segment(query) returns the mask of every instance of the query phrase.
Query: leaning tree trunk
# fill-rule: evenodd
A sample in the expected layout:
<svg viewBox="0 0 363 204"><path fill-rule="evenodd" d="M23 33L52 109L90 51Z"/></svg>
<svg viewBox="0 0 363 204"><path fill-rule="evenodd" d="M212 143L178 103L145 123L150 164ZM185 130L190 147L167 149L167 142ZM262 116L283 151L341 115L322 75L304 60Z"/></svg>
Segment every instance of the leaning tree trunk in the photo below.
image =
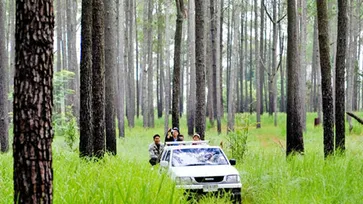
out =
<svg viewBox="0 0 363 204"><path fill-rule="evenodd" d="M0 152L7 152L9 148L8 121L8 105L7 94L8 76L8 72L7 57L7 52L5 42L5 8L3 0L0 3L0 60Z"/></svg>
<svg viewBox="0 0 363 204"><path fill-rule="evenodd" d="M344 92L345 84L345 72L346 66L345 62L346 58L346 52L347 42L346 44L347 36L347 24L348 20L347 15L347 0L338 0L338 36L337 41L336 64L336 79L335 94L336 92L335 99L335 119L336 133L335 142L336 146L335 149L339 149L344 152L345 148L345 90Z"/></svg>
<svg viewBox="0 0 363 204"><path fill-rule="evenodd" d="M182 34L183 18L184 4L183 0L176 0L177 12L176 26L175 37L174 58L173 82L173 87L172 108L172 126L175 127L179 127L179 104L180 84L180 80L181 58L181 48Z"/></svg>
<svg viewBox="0 0 363 204"><path fill-rule="evenodd" d="M93 132L93 152L96 157L101 158L103 157L105 150L105 90L105 72L104 33L104 5L103 0L93 0L93 11L92 44L93 48L92 59L92 70L93 68L92 77L92 110Z"/></svg>
<svg viewBox="0 0 363 204"><path fill-rule="evenodd" d="M325 157L331 155L334 151L334 126L333 103L331 81L331 70L329 48L329 30L327 4L326 0L318 0L317 2L318 20L319 40L320 58L321 74L322 88L323 106L323 110L324 142L324 153Z"/></svg>
<svg viewBox="0 0 363 204"><path fill-rule="evenodd" d="M105 106L105 113L108 117L105 117L106 133L106 150L115 156L117 152L116 141L116 120L115 122L116 114L116 110L115 106L116 98L115 93L116 79L117 45L117 38L117 30L116 5L114 0L104 0L105 10L105 76L107 79L105 86L106 101Z"/></svg>
<svg viewBox="0 0 363 204"><path fill-rule="evenodd" d="M204 20L204 0L195 0L195 14L196 12L195 20L195 24L196 28L195 32L196 38L196 78L198 79L196 85L196 92L198 93L196 99L196 118L199 119L195 121L196 131L201 137L202 140L204 140L206 115L205 110L205 96L206 92L205 87L206 84L205 79L205 51L204 28L205 23Z"/></svg>
<svg viewBox="0 0 363 204"><path fill-rule="evenodd" d="M16 63L14 82L14 99L13 103L14 113L14 138L13 142L14 172L14 203L52 203L53 195L52 142L53 138L52 121L53 93L53 44L54 24L53 1L45 0L34 1L28 0L23 1L17 1L16 20L16 33L15 37L16 49Z"/></svg>
<svg viewBox="0 0 363 204"><path fill-rule="evenodd" d="M287 136L286 143L286 154L289 155L295 152L299 153L303 153L304 151L303 134L302 119L300 116L299 112L302 105L302 101L301 96L298 91L300 86L299 81L299 70L300 72L299 59L298 32L297 10L296 5L296 0L288 0L288 37L287 60L287 73L288 77L287 96L287 113L286 132Z"/></svg>

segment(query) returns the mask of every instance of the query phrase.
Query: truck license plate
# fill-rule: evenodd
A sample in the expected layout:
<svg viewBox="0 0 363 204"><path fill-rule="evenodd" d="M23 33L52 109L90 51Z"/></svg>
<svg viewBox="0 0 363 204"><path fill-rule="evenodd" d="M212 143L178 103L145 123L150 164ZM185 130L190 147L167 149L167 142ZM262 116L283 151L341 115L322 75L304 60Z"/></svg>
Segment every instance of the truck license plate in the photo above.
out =
<svg viewBox="0 0 363 204"><path fill-rule="evenodd" d="M218 185L204 185L203 188L203 192L213 192L218 190Z"/></svg>

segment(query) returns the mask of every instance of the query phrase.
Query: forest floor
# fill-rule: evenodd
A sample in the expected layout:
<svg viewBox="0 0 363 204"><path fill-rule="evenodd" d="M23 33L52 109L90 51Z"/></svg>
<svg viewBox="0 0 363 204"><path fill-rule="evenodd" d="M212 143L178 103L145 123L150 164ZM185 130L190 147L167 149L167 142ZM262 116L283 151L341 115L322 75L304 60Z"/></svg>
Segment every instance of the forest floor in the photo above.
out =
<svg viewBox="0 0 363 204"><path fill-rule="evenodd" d="M273 126L273 117L269 117L266 113L261 117L261 129L255 129L255 115L248 116L250 123L247 144L247 150L242 160L237 160L236 167L239 171L243 185L242 195L244 203L361 203L363 199L363 127L354 121L354 130L346 135L346 154L324 159L323 153L323 131L321 126L314 127L313 122L316 114L308 114L306 131L304 135L305 154L287 158L285 157L286 135L286 114L278 114L278 126ZM126 128L126 138L118 139L117 156L106 156L101 162L89 162L79 159L76 144L72 150L66 144L63 136L56 135L53 144L54 195L54 203L186 203L194 201L186 201L181 190L175 189L175 184L167 177L159 175L156 170L152 170L148 162L148 146L152 141L152 136L157 133L163 136L163 119L155 119L155 128L142 129L142 121L138 119L135 129ZM11 152L0 155L0 203L12 203L13 197L12 156ZM219 145L222 140L226 144L228 136L226 134L226 121L223 121L223 133L219 136L214 128L207 124L206 138L212 145ZM230 201L226 198L205 197L198 203L229 203ZM185 136L186 129L185 118L181 118L181 131ZM223 148L229 154L228 145ZM186 135L186 140L191 139ZM360 117L363 113L357 113Z"/></svg>

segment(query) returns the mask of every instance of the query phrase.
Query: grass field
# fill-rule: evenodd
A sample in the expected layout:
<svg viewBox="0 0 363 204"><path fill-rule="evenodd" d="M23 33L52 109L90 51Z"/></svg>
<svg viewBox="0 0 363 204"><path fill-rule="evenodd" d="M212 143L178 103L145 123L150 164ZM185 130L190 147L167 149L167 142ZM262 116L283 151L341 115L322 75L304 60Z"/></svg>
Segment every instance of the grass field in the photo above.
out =
<svg viewBox="0 0 363 204"><path fill-rule="evenodd" d="M338 155L325 160L323 154L323 144L322 127L313 127L314 114L308 114L307 125L307 130L304 135L305 155L286 158L285 153L285 136L286 129L284 113L278 116L279 127L273 127L273 118L265 114L262 118L262 129L257 129L253 126L255 117L250 115L250 123L249 134L247 142L248 148L243 160L238 160L236 166L240 173L243 185L242 195L244 203L363 203L363 128L358 124L354 122L354 130L346 135L346 144L347 150L344 156ZM141 126L142 121L138 120L135 129L126 129L126 138L118 140L118 156L107 156L100 162L89 162L79 159L77 151L72 151L66 144L63 137L55 137L53 144L54 196L53 203L156 203L188 203L183 196L183 192L175 188L175 184L167 177L158 174L156 167L154 171L148 163L148 144L152 142L152 136L156 133L163 134L163 119L155 120L155 129L145 129ZM0 203L13 203L12 152L0 155ZM222 141L226 141L226 134L218 135L213 127L208 126L206 137L211 143L217 145ZM229 203L228 199L222 198L206 197L199 203ZM181 118L181 132L185 135L186 131L185 118ZM223 129L225 133L226 128L224 120ZM225 146L226 152L229 148Z"/></svg>

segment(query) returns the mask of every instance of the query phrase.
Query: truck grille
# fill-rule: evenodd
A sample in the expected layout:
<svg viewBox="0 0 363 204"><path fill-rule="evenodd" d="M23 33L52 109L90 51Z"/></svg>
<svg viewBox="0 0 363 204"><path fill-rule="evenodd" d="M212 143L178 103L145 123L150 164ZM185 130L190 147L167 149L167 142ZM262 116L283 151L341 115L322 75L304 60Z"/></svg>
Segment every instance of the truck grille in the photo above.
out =
<svg viewBox="0 0 363 204"><path fill-rule="evenodd" d="M202 183L215 182L219 182L223 181L224 177L225 176L216 176L212 177L194 177L194 178L198 183Z"/></svg>

